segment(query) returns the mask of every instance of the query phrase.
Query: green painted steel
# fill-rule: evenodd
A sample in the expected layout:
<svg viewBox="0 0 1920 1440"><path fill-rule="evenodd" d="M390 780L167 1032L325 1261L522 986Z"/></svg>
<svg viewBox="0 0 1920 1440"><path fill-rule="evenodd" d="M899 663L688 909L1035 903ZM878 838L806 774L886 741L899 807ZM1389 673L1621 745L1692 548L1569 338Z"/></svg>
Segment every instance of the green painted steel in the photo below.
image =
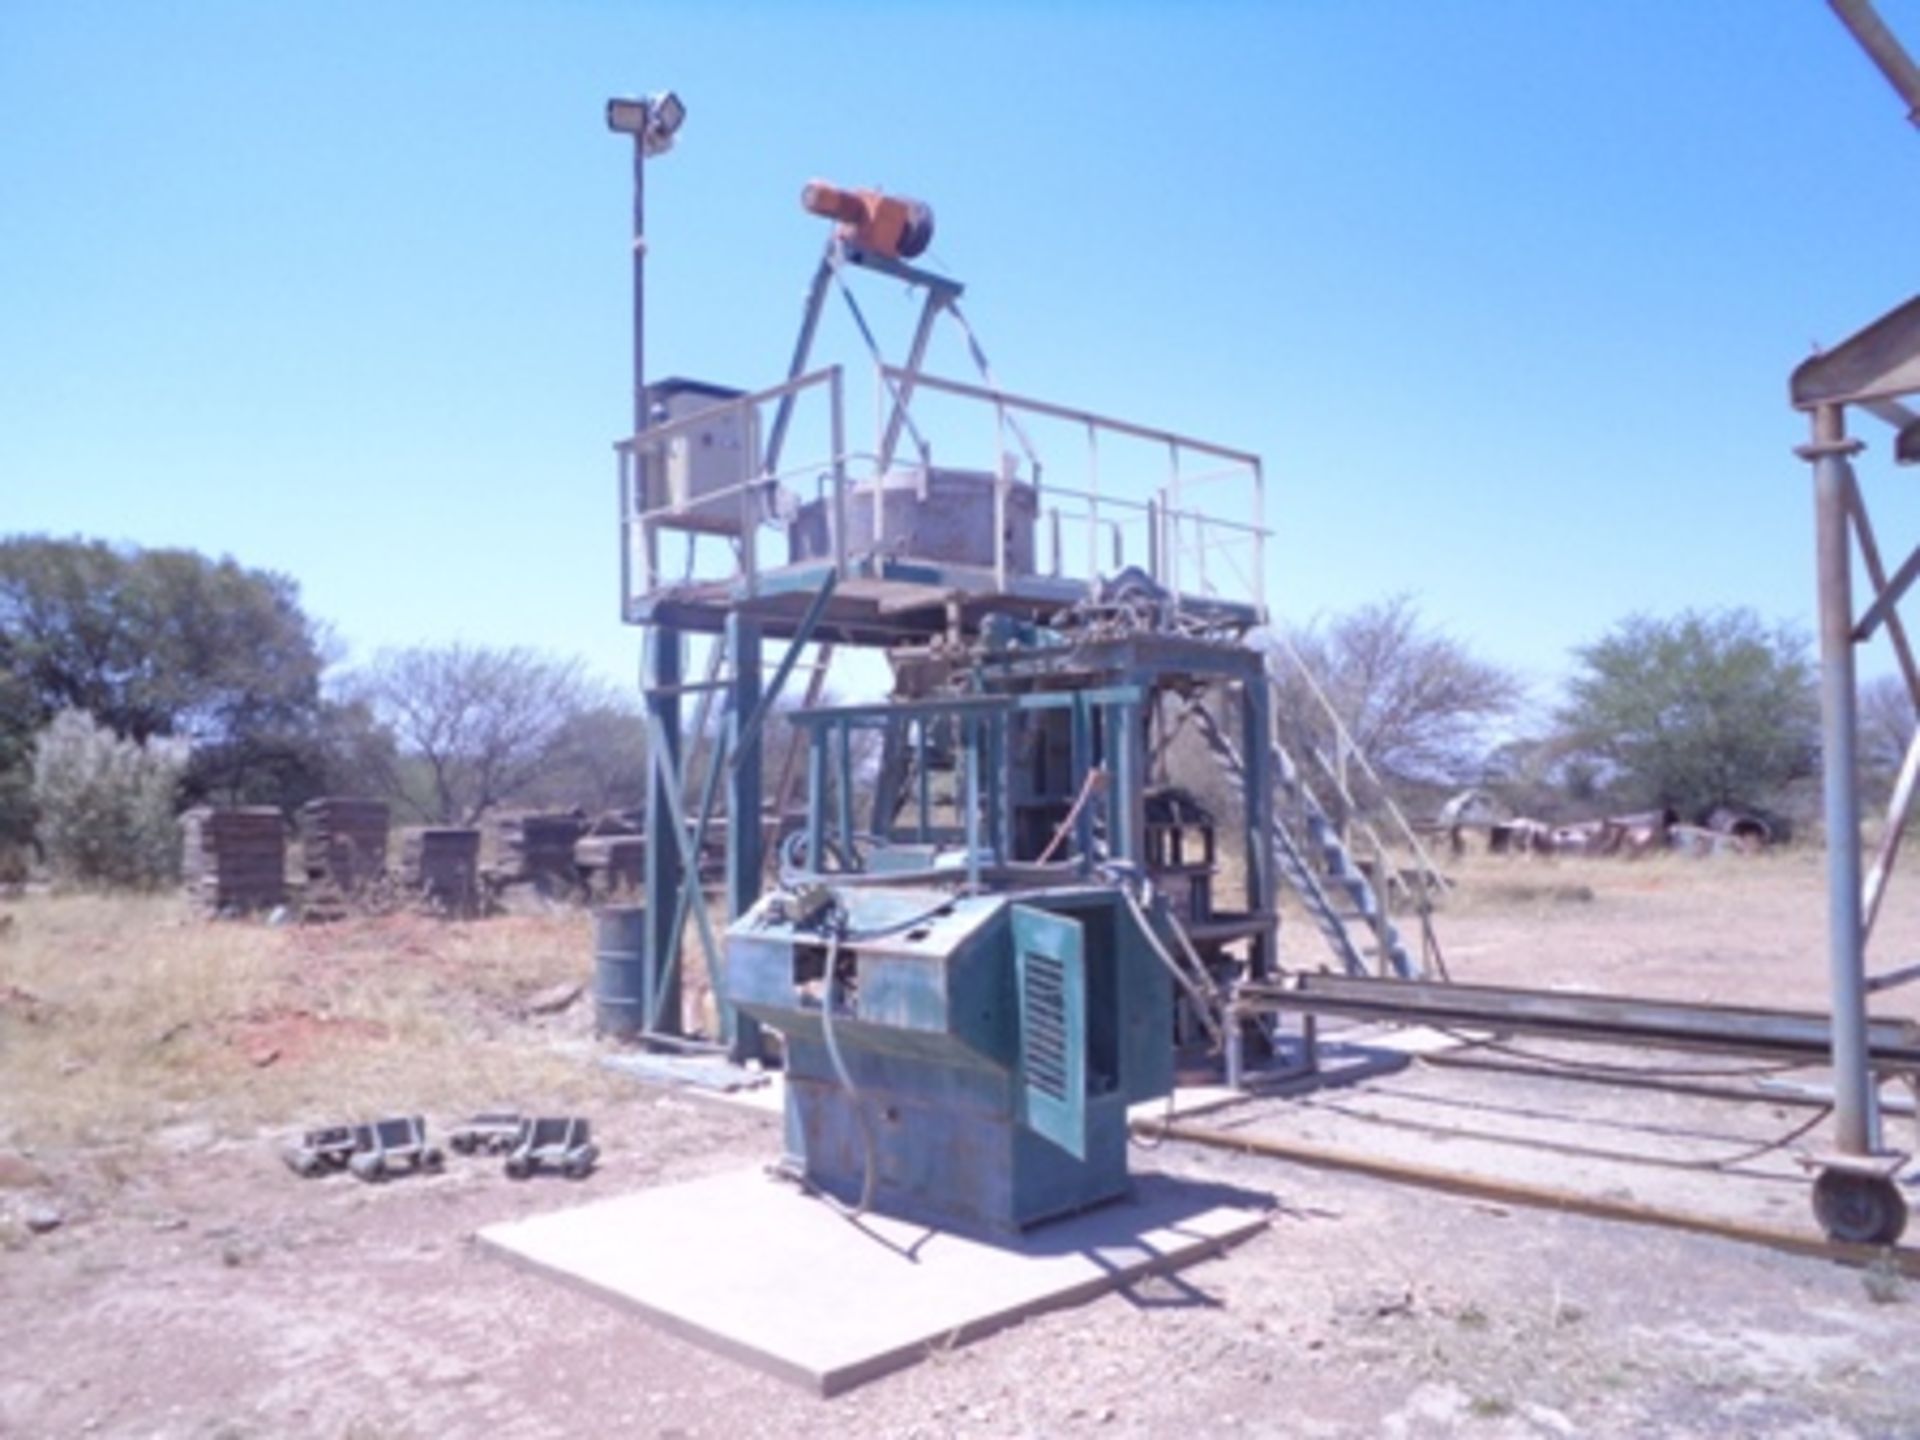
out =
<svg viewBox="0 0 1920 1440"><path fill-rule="evenodd" d="M782 1033L787 1045L787 1162L820 1189L850 1201L863 1191L869 1139L876 1168L874 1204L885 1212L945 1225L1005 1233L1115 1197L1127 1191L1126 1106L1166 1094L1172 1083L1172 987L1117 891L1101 884L1027 891L1011 896L832 882L832 920L795 924L785 898L770 896L728 929L727 983L733 1004ZM824 1042L825 968L836 966L834 1033L852 1083L851 1092L836 1073Z"/></svg>
<svg viewBox="0 0 1920 1440"><path fill-rule="evenodd" d="M1020 1068L1024 1091L1026 1123L1034 1132L1080 1160L1087 1159L1087 1005L1084 936L1079 923L1029 906L1011 906L1011 928L1016 971L1020 1038Z"/></svg>
<svg viewBox="0 0 1920 1440"><path fill-rule="evenodd" d="M675 906L666 899L679 893L684 871L679 846L675 841L681 739L679 686L681 679L681 632L669 626L657 626L648 630L643 648L643 670L651 762L646 797L644 870L647 896L656 898L646 930L646 964L650 974L661 975L677 964L679 932L675 925ZM677 1005L670 1014L661 1006L644 1028L679 1035L682 1022ZM685 833L681 825L676 837L683 840Z"/></svg>
<svg viewBox="0 0 1920 1440"><path fill-rule="evenodd" d="M729 618L725 633L732 674L720 745L726 751L727 813L731 818L726 832L726 887L729 919L745 914L758 897L764 878L764 830L759 818L764 780L760 726L751 722L761 712L761 633L759 625L737 614ZM724 999L727 990L723 974L713 982L722 1039L736 1063L760 1058L763 1046L758 1023ZM712 762L716 774L721 767L721 752L717 749Z"/></svg>

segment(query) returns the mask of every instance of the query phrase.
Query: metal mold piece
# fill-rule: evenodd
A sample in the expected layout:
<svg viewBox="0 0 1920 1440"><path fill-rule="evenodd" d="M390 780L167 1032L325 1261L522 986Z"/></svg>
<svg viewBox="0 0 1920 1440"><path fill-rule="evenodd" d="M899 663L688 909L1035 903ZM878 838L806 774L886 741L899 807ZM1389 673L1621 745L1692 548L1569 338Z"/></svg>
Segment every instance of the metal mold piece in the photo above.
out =
<svg viewBox="0 0 1920 1440"><path fill-rule="evenodd" d="M600 1151L591 1138L589 1121L580 1117L561 1116L532 1118L522 1121L518 1136L504 1162L504 1170L509 1179L524 1180L544 1169L558 1171L570 1179L581 1180L593 1173Z"/></svg>

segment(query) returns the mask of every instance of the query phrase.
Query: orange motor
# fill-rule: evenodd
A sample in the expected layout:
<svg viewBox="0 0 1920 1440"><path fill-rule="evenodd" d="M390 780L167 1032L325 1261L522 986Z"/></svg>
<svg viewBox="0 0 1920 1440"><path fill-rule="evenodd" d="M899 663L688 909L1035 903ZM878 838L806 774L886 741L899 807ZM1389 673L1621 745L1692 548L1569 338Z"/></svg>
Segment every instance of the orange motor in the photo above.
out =
<svg viewBox="0 0 1920 1440"><path fill-rule="evenodd" d="M911 259L928 249L935 228L932 208L920 200L888 195L874 189L846 190L816 179L802 188L802 207L814 214L839 221L840 236L861 249L881 257Z"/></svg>

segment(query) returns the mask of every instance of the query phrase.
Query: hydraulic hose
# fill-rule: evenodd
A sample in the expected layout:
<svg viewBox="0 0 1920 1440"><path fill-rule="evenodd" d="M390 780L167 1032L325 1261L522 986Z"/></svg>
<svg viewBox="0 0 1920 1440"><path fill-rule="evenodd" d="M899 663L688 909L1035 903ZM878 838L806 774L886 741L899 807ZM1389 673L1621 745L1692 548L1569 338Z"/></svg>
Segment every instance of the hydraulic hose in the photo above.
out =
<svg viewBox="0 0 1920 1440"><path fill-rule="evenodd" d="M837 1212L849 1219L858 1219L871 1208L877 1177L877 1140L871 1116L867 1112L838 1045L834 1019L836 997L837 959L841 938L837 931L829 931L822 1019L824 1037L830 1060L858 1121L862 1133L864 1173L860 1198L855 1206L849 1207L824 1191L818 1192Z"/></svg>

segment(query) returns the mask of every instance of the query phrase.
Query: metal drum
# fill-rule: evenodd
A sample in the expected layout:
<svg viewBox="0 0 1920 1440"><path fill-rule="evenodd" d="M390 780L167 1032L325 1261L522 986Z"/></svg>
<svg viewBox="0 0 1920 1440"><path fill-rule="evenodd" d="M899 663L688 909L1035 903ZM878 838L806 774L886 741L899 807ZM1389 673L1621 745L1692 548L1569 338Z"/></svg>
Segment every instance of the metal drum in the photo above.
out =
<svg viewBox="0 0 1920 1440"><path fill-rule="evenodd" d="M645 956L646 911L644 906L607 906L596 913L595 1013L597 1033L618 1038L633 1038L646 1030L647 1013L653 990L647 974ZM678 983L660 1008L657 1028L664 1033L678 1033L680 1026Z"/></svg>
<svg viewBox="0 0 1920 1440"><path fill-rule="evenodd" d="M995 564L994 527L996 478L988 472L938 469L891 471L878 482L868 481L852 487L846 498L847 548L852 553L878 552L886 556L991 569ZM1032 484L1014 479L1007 483L1004 531L1006 568L1010 577L1033 574L1037 496ZM823 499L801 506L789 536L791 562L827 558L832 554L830 501ZM875 498L879 498L879 533L875 524Z"/></svg>

